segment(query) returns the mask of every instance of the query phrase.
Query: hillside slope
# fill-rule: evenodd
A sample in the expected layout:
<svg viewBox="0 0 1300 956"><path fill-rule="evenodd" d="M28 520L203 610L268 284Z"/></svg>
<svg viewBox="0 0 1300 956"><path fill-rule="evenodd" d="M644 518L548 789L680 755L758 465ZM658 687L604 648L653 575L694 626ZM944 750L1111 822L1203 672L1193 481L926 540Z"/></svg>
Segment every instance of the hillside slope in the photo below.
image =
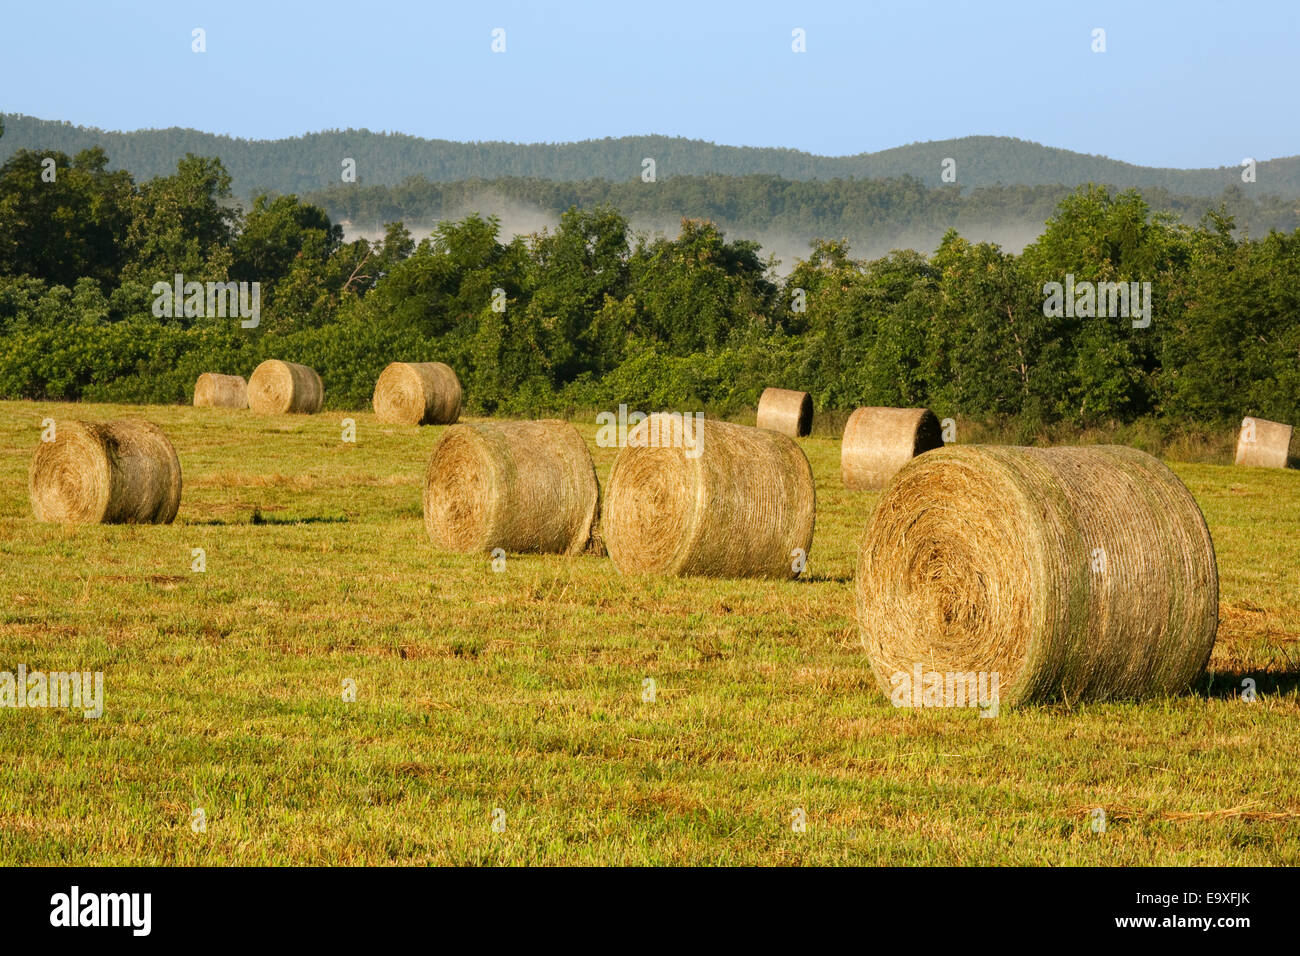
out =
<svg viewBox="0 0 1300 956"><path fill-rule="evenodd" d="M170 173L185 152L220 157L232 175L236 195L248 196L258 191L306 193L340 183L343 158L355 159L360 183L392 186L416 175L437 182L520 177L565 181L603 179L618 182L640 179L643 158L654 158L659 181L676 175L770 175L792 180L913 176L927 185L939 185L942 160L955 159L958 185L964 188L997 185L1077 185L1092 181L1121 187L1158 188L1189 196L1217 196L1228 186L1241 183L1239 167L1187 170L1150 168L1006 137L978 136L916 144L852 156L826 157L789 149L726 146L698 140L660 136L636 136L557 144L464 143L361 130L327 131L271 141L253 141L183 129L112 132L15 114L2 114L6 132L0 140L0 162L20 148L58 150L71 154L95 144L104 147L115 167L128 169L139 179ZM1300 198L1300 156L1260 162L1254 189L1260 193Z"/></svg>

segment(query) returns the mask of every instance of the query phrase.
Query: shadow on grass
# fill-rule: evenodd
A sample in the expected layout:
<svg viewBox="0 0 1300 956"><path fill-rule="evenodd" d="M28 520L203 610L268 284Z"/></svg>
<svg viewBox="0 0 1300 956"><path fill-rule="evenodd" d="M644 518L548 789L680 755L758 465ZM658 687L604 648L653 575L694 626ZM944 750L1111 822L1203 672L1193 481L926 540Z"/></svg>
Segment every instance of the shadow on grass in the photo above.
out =
<svg viewBox="0 0 1300 956"><path fill-rule="evenodd" d="M1254 682L1254 692L1258 695L1287 695L1296 693L1300 685L1300 670L1292 669L1280 671L1255 671L1233 669L1205 674L1195 687L1196 692L1212 698L1225 699L1240 699L1247 686L1243 681L1250 680Z"/></svg>
<svg viewBox="0 0 1300 956"><path fill-rule="evenodd" d="M316 515L312 516L280 516L266 515L255 509L247 519L214 519L186 522L191 525L202 526L266 525L273 526L311 524L325 524L348 523L350 519L345 516Z"/></svg>
<svg viewBox="0 0 1300 956"><path fill-rule="evenodd" d="M834 575L813 573L811 574L800 574L795 580L801 583L834 583L843 584L853 581L853 575Z"/></svg>

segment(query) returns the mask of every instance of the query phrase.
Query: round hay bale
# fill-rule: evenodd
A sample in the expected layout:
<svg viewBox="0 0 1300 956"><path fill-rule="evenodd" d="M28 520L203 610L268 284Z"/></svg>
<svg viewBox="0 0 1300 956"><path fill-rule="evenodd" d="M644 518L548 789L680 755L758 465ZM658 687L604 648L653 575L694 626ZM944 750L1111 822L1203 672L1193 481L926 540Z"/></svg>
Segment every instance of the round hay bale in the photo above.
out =
<svg viewBox="0 0 1300 956"><path fill-rule="evenodd" d="M773 431L791 437L804 437L810 434L814 412L811 396L807 392L768 387L762 392L758 405L756 427Z"/></svg>
<svg viewBox="0 0 1300 956"><path fill-rule="evenodd" d="M996 675L997 699L1008 705L1053 700L1132 699L1184 691L1204 672L1214 643L1218 617L1218 581L1214 547L1203 516L1189 491L1167 467L1144 452L1120 446L1037 448L966 446L935 450L908 463L889 483L870 520L861 544L856 583L857 616L864 645L879 686L890 696L910 687L912 706L920 702L916 680L905 676L968 675Z"/></svg>
<svg viewBox="0 0 1300 956"><path fill-rule="evenodd" d="M214 373L203 373L198 378L194 389L193 406L198 407L244 409L248 407L248 386L243 376Z"/></svg>
<svg viewBox="0 0 1300 956"><path fill-rule="evenodd" d="M423 501L425 527L435 546L444 550L473 553L502 549L509 552L580 553L589 546L598 513L599 491L593 460L583 438L574 426L561 420L519 421L451 425L435 448L426 468Z"/></svg>
<svg viewBox="0 0 1300 956"><path fill-rule="evenodd" d="M605 495L603 533L609 555L620 572L729 577L793 578L803 569L797 551L805 560L812 544L815 513L815 486L809 461L795 441L772 431L724 422L657 413L633 428L614 462Z"/></svg>
<svg viewBox="0 0 1300 956"><path fill-rule="evenodd" d="M879 490L885 487L891 477L917 455L943 446L941 424L933 412L924 408L859 407L851 414L844 429L841 450L841 468L843 484L851 490Z"/></svg>
<svg viewBox="0 0 1300 956"><path fill-rule="evenodd" d="M249 407L253 412L261 414L274 414L297 413L313 414L320 411L323 401L323 385L319 376L314 369L304 365L276 360L268 360L261 363L254 371L248 382L247 390Z"/></svg>
<svg viewBox="0 0 1300 956"><path fill-rule="evenodd" d="M444 363L415 363L393 362L384 369L376 383L373 398L374 412L381 422L412 425L431 424L448 425L457 422L462 408L463 394L461 385L453 369Z"/></svg>
<svg viewBox="0 0 1300 956"><path fill-rule="evenodd" d="M1243 419L1236 448L1235 464L1247 466L1283 468L1288 467L1289 451L1293 430L1291 425L1250 417Z"/></svg>
<svg viewBox="0 0 1300 956"><path fill-rule="evenodd" d="M35 515L40 521L75 523L172 523L179 507L182 487L180 464L173 446L160 427L144 420L120 420L104 423L73 421L56 422L54 441L42 441L34 456L29 475L29 496Z"/></svg>

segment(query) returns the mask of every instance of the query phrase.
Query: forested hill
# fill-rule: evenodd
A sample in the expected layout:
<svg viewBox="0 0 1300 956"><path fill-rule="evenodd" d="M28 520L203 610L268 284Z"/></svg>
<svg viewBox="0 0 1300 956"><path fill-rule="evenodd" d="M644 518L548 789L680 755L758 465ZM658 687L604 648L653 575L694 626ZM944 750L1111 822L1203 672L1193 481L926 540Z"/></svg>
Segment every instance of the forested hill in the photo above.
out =
<svg viewBox="0 0 1300 956"><path fill-rule="evenodd" d="M1144 167L1005 137L979 136L910 145L847 157L825 157L788 149L724 146L703 141L661 136L633 136L559 144L463 143L360 130L328 131L280 140L254 141L182 129L111 132L15 114L2 114L6 133L0 140L0 163L18 149L55 150L72 155L90 146L103 146L116 168L128 169L138 181L171 174L185 153L219 157L232 176L234 194L244 198L261 191L303 194L340 183L343 159L355 159L359 183L392 186L416 176L438 182L516 177L563 181L601 179L615 182L640 181L644 158L654 158L657 181L680 175L769 175L791 180L912 177L927 185L940 185L941 164L947 157L956 161L956 184L963 189L993 185L1072 186L1090 182L1145 189L1156 188L1187 196L1213 197L1242 180L1240 167L1188 170ZM1259 162L1253 192L1300 199L1300 156Z"/></svg>

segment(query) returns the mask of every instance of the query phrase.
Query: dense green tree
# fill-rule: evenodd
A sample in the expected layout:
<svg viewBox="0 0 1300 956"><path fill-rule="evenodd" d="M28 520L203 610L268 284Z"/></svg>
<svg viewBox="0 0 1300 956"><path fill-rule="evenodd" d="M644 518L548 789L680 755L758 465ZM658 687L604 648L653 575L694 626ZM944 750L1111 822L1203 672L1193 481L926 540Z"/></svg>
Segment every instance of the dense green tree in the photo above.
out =
<svg viewBox="0 0 1300 956"><path fill-rule="evenodd" d="M1260 241L1221 246L1205 258L1195 271L1187 314L1167 340L1161 373L1166 396L1164 411L1169 414L1200 419L1216 418L1226 413L1294 421L1300 388L1300 233L1272 233Z"/></svg>
<svg viewBox="0 0 1300 956"><path fill-rule="evenodd" d="M175 274L182 274L187 281L226 280L233 261L231 245L239 224L239 210L230 204L230 178L219 160L188 155L178 163L175 175L151 180L141 185L134 198L126 238L127 263L123 271L124 278L150 285L159 281L170 282Z"/></svg>
<svg viewBox="0 0 1300 956"><path fill-rule="evenodd" d="M367 255L370 245L363 240L353 244L340 256L343 236L341 227L334 225L320 207L300 202L295 195L274 197L258 196L233 241L231 279L261 284L261 305L267 316L267 327L283 330L319 326L333 317L348 277L342 275Z"/></svg>
<svg viewBox="0 0 1300 956"><path fill-rule="evenodd" d="M751 323L768 324L778 288L766 277L767 266L759 257L759 244L748 240L729 242L714 223L684 219L677 239L662 238L639 243L630 261L630 280L639 314L631 332L636 336L664 343L672 353L680 354L711 349L724 343L733 330L741 331Z"/></svg>
<svg viewBox="0 0 1300 956"><path fill-rule="evenodd" d="M1040 292L1040 304L1047 297L1043 287L1050 282L1096 289L1098 283L1138 284L1139 298L1150 288L1149 317L1137 319L1138 301L1129 301L1129 315L1079 315L1081 301L1074 316L1043 317L1051 341L1069 344L1069 354L1051 357L1069 365L1050 377L1057 397L1052 415L1085 424L1150 412L1155 404L1155 376L1162 330L1179 308L1177 275L1186 256L1186 234L1168 214L1152 214L1143 197L1135 191L1113 194L1101 187L1088 186L1063 199L1040 238L1026 248L1021 259L1025 276ZM1100 312L1100 303L1094 297L1093 309Z"/></svg>
<svg viewBox="0 0 1300 956"><path fill-rule="evenodd" d="M625 339L611 333L610 326L593 321L607 300L623 300L629 292L629 263L628 222L618 211L606 206L587 212L574 207L565 212L556 231L540 235L531 245L528 275L529 310L536 323L550 330L552 370L558 380L566 381L585 371L604 372L618 363L624 356Z"/></svg>
<svg viewBox="0 0 1300 956"><path fill-rule="evenodd" d="M930 334L926 337L924 367L932 402L941 407L980 416L1040 413L1043 401L1048 401L1060 385L1059 371L1044 352L1051 335L1029 287L1023 280L1016 258L987 243L972 244L952 231L943 241L932 262L941 271Z"/></svg>
<svg viewBox="0 0 1300 956"><path fill-rule="evenodd" d="M301 202L293 195L272 197L260 194L244 218L238 235L233 243L234 259L230 272L232 278L247 281L259 280L267 282L287 275L297 259L306 255L323 261L342 244L342 228L331 223L324 211L317 206Z"/></svg>
<svg viewBox="0 0 1300 956"><path fill-rule="evenodd" d="M375 315L392 324L414 327L429 339L454 334L463 339L473 338L482 310L497 303L518 303L526 281L528 253L522 239L506 245L498 241L500 222L494 217L485 218L473 215L459 222L444 222L408 255L391 263L384 278L367 299Z"/></svg>
<svg viewBox="0 0 1300 956"><path fill-rule="evenodd" d="M802 381L820 383L813 396L820 407L851 407L861 404L914 404L925 392L920 364L925 349L926 323L937 272L919 252L899 252L871 262L853 260L844 240L817 241L810 256L796 265L786 280L781 298L785 327L802 339L802 362L786 369L781 379L791 387Z"/></svg>
<svg viewBox="0 0 1300 956"><path fill-rule="evenodd" d="M105 288L116 281L125 257L124 241L131 212L133 186L129 173L108 171L106 154L98 148L81 152L71 160L63 153L16 152L0 169L0 275L27 275L70 286L83 277L93 278Z"/></svg>

